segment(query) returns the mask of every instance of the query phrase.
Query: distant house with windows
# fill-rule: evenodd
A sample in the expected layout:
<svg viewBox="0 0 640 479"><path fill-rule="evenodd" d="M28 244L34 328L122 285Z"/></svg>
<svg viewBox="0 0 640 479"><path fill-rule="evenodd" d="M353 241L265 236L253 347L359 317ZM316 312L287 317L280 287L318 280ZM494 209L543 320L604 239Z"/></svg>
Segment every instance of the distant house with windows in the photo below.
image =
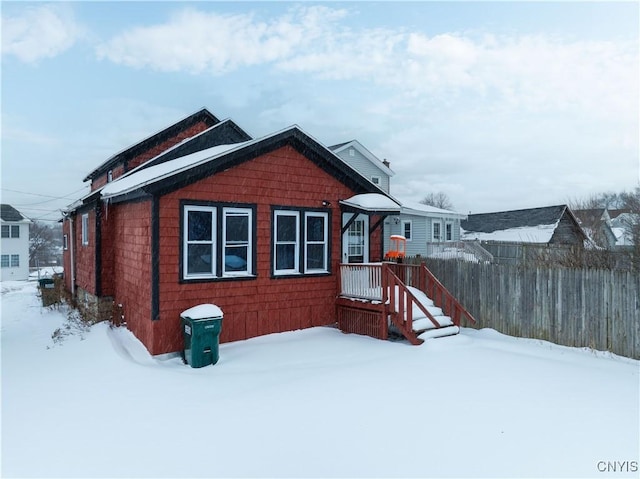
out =
<svg viewBox="0 0 640 479"><path fill-rule="evenodd" d="M0 247L0 281L15 280L27 280L29 276L29 229L31 221L22 215L19 211L9 204L0 204L0 226L1 230Z"/></svg>
<svg viewBox="0 0 640 479"><path fill-rule="evenodd" d="M412 256L418 255L427 256L448 243L460 241L460 223L467 215L426 205L399 197L395 197L401 205L401 211L399 215L391 216L385 219L384 251L389 251L389 235L402 235L407 239L406 248L407 255ZM391 193L391 178L394 174L387 159L380 161L377 157L356 140L329 146L333 152L377 186L387 193ZM367 228L366 219L362 218L353 228Z"/></svg>

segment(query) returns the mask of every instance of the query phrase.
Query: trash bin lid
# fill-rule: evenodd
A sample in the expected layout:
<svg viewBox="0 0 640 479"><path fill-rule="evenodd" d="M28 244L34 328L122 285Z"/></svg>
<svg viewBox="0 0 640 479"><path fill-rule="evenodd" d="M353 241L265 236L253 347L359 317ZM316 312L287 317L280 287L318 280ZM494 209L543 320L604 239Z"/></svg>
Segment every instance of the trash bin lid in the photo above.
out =
<svg viewBox="0 0 640 479"><path fill-rule="evenodd" d="M181 313L181 317L195 320L196 319L221 318L223 317L223 313L221 309L216 305L212 304L203 304L192 307L186 310Z"/></svg>

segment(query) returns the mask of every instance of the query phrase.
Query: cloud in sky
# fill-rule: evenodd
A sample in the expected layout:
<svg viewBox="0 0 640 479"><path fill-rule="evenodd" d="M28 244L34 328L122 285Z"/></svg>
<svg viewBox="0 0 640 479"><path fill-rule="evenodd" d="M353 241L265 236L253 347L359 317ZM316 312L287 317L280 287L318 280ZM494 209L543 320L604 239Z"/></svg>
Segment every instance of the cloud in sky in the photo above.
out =
<svg viewBox="0 0 640 479"><path fill-rule="evenodd" d="M83 28L76 22L72 10L60 4L53 5L42 5L28 8L18 15L12 16L2 15L2 54L13 55L25 63L33 63L45 58L53 58L71 47L83 36Z"/></svg>
<svg viewBox="0 0 640 479"><path fill-rule="evenodd" d="M133 28L96 47L98 56L116 63L139 68L148 67L159 71L221 74L243 67L279 61L292 55L299 49L309 45L318 38L324 38L330 26L329 22L340 19L345 11L332 9L322 6L292 8L289 13L269 21L258 20L253 13L226 14L204 12L190 8L182 9L164 24Z"/></svg>
<svg viewBox="0 0 640 479"><path fill-rule="evenodd" d="M460 210L486 211L509 208L541 206L601 191L628 189L638 183L638 95L639 63L637 29L626 28L621 34L594 35L565 27L575 16L558 17L558 29L547 28L548 19L541 15L535 27L512 26L511 19L523 21L522 14L482 22L467 4L447 6L466 23L442 15L440 3L407 2L391 9L382 4L345 3L335 9L334 4L228 3L159 3L154 11L125 2L99 11L113 16L96 28L97 4L58 4L16 9L20 14L3 18L3 53L28 63L63 54L70 63L78 43L93 48L95 58L82 57L84 76L75 73L67 97L85 107L84 114L70 113L64 123L92 118L68 133L75 138L76 165L83 176L114 152L205 105L220 117L230 116L253 135L260 136L296 123L327 145L356 138L380 158L389 158L395 171L392 192L418 200L428 191L446 191ZM491 3L496 12L519 10L517 1L503 5ZM525 7L529 13L547 8L546 2ZM546 15L577 5L560 4L546 11ZM587 30L598 21L590 17L579 26ZM36 132L50 136L45 119ZM4 126L23 130L32 123L25 119L25 124ZM412 10L423 16L412 19ZM74 12L87 24L81 25Z"/></svg>
<svg viewBox="0 0 640 479"><path fill-rule="evenodd" d="M357 28L349 26L349 11L322 6L300 6L268 21L259 19L254 13L224 14L187 9L177 12L165 23L128 30L101 44L97 50L98 56L119 64L140 68L148 67L160 71L223 74L248 66L265 65L276 71L319 76L324 79L367 81L401 89L408 96L473 94L480 100L501 101L506 107L536 110L577 108L603 115L636 115L637 98L629 98L626 93L634 90L632 83L638 80L637 44L630 42L569 40L548 35L500 35L453 32L429 36L421 32L412 32L405 29Z"/></svg>

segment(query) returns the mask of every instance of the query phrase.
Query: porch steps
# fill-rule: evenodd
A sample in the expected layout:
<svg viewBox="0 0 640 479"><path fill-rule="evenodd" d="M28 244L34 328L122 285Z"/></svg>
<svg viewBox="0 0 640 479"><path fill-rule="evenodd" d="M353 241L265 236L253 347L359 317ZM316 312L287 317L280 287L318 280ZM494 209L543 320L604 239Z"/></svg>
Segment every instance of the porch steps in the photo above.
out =
<svg viewBox="0 0 640 479"><path fill-rule="evenodd" d="M455 326L451 318L443 313L442 309L434 305L434 302L422 291L414 287L408 286L407 289L409 289L413 295L425 308L433 317L439 326L434 325L432 321L428 318L420 308L414 305L413 310L413 317L412 330L419 339L423 340L432 338L436 338L454 335L459 333L459 327Z"/></svg>

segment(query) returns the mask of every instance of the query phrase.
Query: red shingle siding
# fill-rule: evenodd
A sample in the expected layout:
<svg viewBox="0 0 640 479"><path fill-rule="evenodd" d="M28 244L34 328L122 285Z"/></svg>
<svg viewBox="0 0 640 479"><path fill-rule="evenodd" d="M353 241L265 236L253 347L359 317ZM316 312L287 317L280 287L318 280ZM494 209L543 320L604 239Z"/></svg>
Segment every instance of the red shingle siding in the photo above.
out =
<svg viewBox="0 0 640 479"><path fill-rule="evenodd" d="M186 139L191 137L205 130L210 127L205 122L201 121L184 130L178 134L136 156L128 161L125 169L125 165L121 164L115 165L112 169L113 180L125 174L124 173L133 169ZM107 182L107 174L106 172L92 180L91 187L92 191L104 186Z"/></svg>
<svg viewBox="0 0 640 479"><path fill-rule="evenodd" d="M160 320L154 323L155 332L153 346L147 344L153 354L181 350L183 345L179 321L181 311L200 303L214 303L221 307L225 315L221 337L222 342L239 340L260 335L333 323L335 319L335 298L337 290L337 276L341 244L341 215L338 201L353 196L352 191L289 146L274 151L160 198ZM196 200L257 204L257 279L250 280L179 284L180 218L180 201L184 200ZM272 279L271 274L271 205L317 208L322 208L323 199L331 202L332 235L331 267L333 274L329 276Z"/></svg>
<svg viewBox="0 0 640 479"><path fill-rule="evenodd" d="M72 291L72 281L71 274L72 276L71 259L71 244L72 238L70 232L70 220L65 219L62 224L62 228L63 236L66 235L67 239L67 249L63 251L63 266L64 274L63 279L65 287L67 291Z"/></svg>
<svg viewBox="0 0 640 479"><path fill-rule="evenodd" d="M94 209L87 212L79 212L74 219L74 252L76 267L76 285L88 292L95 295L96 293L95 273L96 237L96 217ZM88 214L88 244L82 245L82 218L83 214Z"/></svg>
<svg viewBox="0 0 640 479"><path fill-rule="evenodd" d="M150 201L114 205L110 206L108 212L108 223L113 230L112 245L113 282L112 289L116 305L122 304L123 312L127 326L139 339L149 347L153 342L153 324L151 320L151 205ZM105 240L102 248L106 246Z"/></svg>
<svg viewBox="0 0 640 479"><path fill-rule="evenodd" d="M114 263L113 259L116 249L117 242L114 239L115 229L111 224L114 218L112 212L115 214L115 208L108 204L103 203L101 208L101 233L102 237L101 244L101 296L113 296L114 280Z"/></svg>
<svg viewBox="0 0 640 479"><path fill-rule="evenodd" d="M108 172L94 179L91 184L91 191L95 190L103 186L107 183L108 176ZM125 173L124 165L115 165L112 170L112 180L114 180L121 176Z"/></svg>

